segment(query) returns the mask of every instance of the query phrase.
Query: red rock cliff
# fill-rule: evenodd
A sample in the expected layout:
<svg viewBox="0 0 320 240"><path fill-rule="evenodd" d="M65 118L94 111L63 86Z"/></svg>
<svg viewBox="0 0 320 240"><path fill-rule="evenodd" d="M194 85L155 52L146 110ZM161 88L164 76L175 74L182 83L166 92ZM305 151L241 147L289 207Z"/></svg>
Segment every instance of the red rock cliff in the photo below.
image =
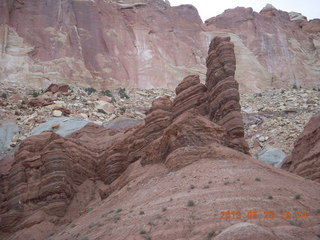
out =
<svg viewBox="0 0 320 240"><path fill-rule="evenodd" d="M195 8L190 5L171 7L162 0L124 1L77 1L73 0L61 1L20 0L22 1L4 0L0 2L0 37L1 59L0 80L44 87L53 82L70 82L80 85L107 88L121 86L132 86L146 88L158 87L173 88L178 84L177 80L189 74L200 75L201 80L205 81L205 60L207 56L207 47L214 36L230 36L235 45L237 64L236 77L239 83L241 91L257 91L272 86L290 86L294 85L313 86L318 85L319 65L319 22L315 20L309 22L302 18L296 20L290 19L289 14L275 9L265 9L258 14L251 9L239 8L229 10L203 24Z"/></svg>

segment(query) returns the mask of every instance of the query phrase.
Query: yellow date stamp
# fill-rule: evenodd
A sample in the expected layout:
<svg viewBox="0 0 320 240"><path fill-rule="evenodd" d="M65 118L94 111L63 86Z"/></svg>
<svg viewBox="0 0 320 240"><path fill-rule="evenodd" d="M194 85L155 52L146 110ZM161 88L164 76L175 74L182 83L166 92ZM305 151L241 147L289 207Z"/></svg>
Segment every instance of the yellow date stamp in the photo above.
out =
<svg viewBox="0 0 320 240"><path fill-rule="evenodd" d="M236 212L226 211L224 212L220 212L220 219L228 220L229 219L237 219L242 220L257 219L272 220L276 218L280 218L289 220L292 219L304 219L308 218L307 212L295 212L283 211L279 213L278 213L271 211L258 212L254 211L242 212Z"/></svg>

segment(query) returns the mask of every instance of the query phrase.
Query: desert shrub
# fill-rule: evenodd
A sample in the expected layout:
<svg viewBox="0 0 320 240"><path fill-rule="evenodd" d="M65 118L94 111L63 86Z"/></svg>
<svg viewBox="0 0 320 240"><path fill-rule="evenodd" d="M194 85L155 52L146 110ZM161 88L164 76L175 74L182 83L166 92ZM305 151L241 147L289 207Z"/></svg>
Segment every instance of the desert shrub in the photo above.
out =
<svg viewBox="0 0 320 240"><path fill-rule="evenodd" d="M190 207L195 205L194 201L192 200L188 200L187 205L188 206Z"/></svg>
<svg viewBox="0 0 320 240"><path fill-rule="evenodd" d="M3 99L7 99L8 97L7 93L3 92L1 95L1 96Z"/></svg>
<svg viewBox="0 0 320 240"><path fill-rule="evenodd" d="M294 196L295 199L300 199L301 197L302 196L298 193L297 192Z"/></svg>
<svg viewBox="0 0 320 240"><path fill-rule="evenodd" d="M119 208L115 211L118 213L122 211L122 208Z"/></svg>
<svg viewBox="0 0 320 240"><path fill-rule="evenodd" d="M97 91L97 90L91 87L89 88L85 88L84 91L89 95L90 95L95 92Z"/></svg>
<svg viewBox="0 0 320 240"><path fill-rule="evenodd" d="M125 88L119 88L118 93L120 97L120 98L124 99L123 98L129 99L129 97L126 93L125 90L126 92Z"/></svg>
<svg viewBox="0 0 320 240"><path fill-rule="evenodd" d="M38 97L41 93L41 91L38 91L34 90L28 95L30 95L35 98Z"/></svg>
<svg viewBox="0 0 320 240"><path fill-rule="evenodd" d="M115 99L113 95L110 90L104 90L100 92L102 93L102 94L111 98L114 103Z"/></svg>

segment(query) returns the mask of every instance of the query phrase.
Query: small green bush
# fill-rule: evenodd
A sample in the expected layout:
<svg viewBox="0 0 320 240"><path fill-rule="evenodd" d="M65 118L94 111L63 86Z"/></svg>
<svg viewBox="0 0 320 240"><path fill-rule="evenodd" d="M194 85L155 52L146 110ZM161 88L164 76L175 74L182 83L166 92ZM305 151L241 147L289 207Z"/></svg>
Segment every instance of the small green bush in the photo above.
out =
<svg viewBox="0 0 320 240"><path fill-rule="evenodd" d="M120 97L120 98L124 99L123 98L129 99L129 97L126 93L125 90L126 92L125 88L119 88L118 93Z"/></svg>
<svg viewBox="0 0 320 240"><path fill-rule="evenodd" d="M120 107L119 110L121 115L123 115L125 113L126 109L126 107Z"/></svg>
<svg viewBox="0 0 320 240"><path fill-rule="evenodd" d="M256 176L255 181L259 181L260 183L261 180L258 176L257 178Z"/></svg>
<svg viewBox="0 0 320 240"><path fill-rule="evenodd" d="M35 98L39 96L41 93L40 91L33 90L30 94L31 96Z"/></svg>
<svg viewBox="0 0 320 240"><path fill-rule="evenodd" d="M101 93L106 96L113 98L113 96L110 90L102 90Z"/></svg>
<svg viewBox="0 0 320 240"><path fill-rule="evenodd" d="M115 211L118 213L122 211L122 208L119 208Z"/></svg>
<svg viewBox="0 0 320 240"><path fill-rule="evenodd" d="M1 96L3 99L7 99L8 97L7 93L3 92L1 95Z"/></svg>
<svg viewBox="0 0 320 240"><path fill-rule="evenodd" d="M84 89L85 92L89 95L90 95L95 92L97 91L97 90L91 87L89 88Z"/></svg>
<svg viewBox="0 0 320 240"><path fill-rule="evenodd" d="M294 89L298 89L297 85L295 84L294 83L292 88Z"/></svg>
<svg viewBox="0 0 320 240"><path fill-rule="evenodd" d="M215 235L215 231L213 231L215 230L211 231L207 234L207 238L210 239Z"/></svg>
<svg viewBox="0 0 320 240"><path fill-rule="evenodd" d="M300 199L301 197L302 196L298 193L296 193L294 197L296 199Z"/></svg>
<svg viewBox="0 0 320 240"><path fill-rule="evenodd" d="M188 206L190 207L195 205L194 201L192 200L188 200L187 205Z"/></svg>
<svg viewBox="0 0 320 240"><path fill-rule="evenodd" d="M120 216L119 215L115 215L113 218L114 222L116 222L120 220Z"/></svg>

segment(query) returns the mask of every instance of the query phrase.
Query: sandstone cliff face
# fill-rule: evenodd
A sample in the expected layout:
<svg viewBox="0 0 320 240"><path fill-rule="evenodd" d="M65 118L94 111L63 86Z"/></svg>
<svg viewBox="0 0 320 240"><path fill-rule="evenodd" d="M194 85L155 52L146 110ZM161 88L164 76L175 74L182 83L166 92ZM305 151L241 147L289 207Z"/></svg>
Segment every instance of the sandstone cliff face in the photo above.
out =
<svg viewBox="0 0 320 240"><path fill-rule="evenodd" d="M313 117L305 127L303 131L300 135L298 139L296 140L294 148L290 156L287 157L283 162L281 168L304 177L315 181L320 182L320 174L319 170L320 166L320 115L318 115Z"/></svg>
<svg viewBox="0 0 320 240"><path fill-rule="evenodd" d="M165 87L174 88L179 78L193 72L203 72L204 52L201 52L201 40L199 34L201 30L201 20L195 8L188 5L172 8L161 0L144 1L123 3L115 1L70 1L16 1L6 0L1 2L0 9L2 17L0 24L1 25L2 73L1 80L20 81L35 85L51 82L71 82L105 88L112 86L133 86L145 88L158 87Z"/></svg>
<svg viewBox="0 0 320 240"><path fill-rule="evenodd" d="M145 88L163 87L173 89L181 78L189 74L198 74L203 83L205 79L205 60L207 56L207 47L214 36L230 36L235 45L237 64L236 78L239 83L241 91L257 91L272 86L290 86L294 84L306 86L318 86L317 77L319 73L319 22L315 20L308 22L304 19L290 20L288 13L273 9L266 9L257 14L250 9L239 8L227 11L203 24L195 8L190 5L171 7L162 0L124 1L80 1L76 0L60 1L42 1L38 0L26 1L3 0L0 4L0 36L1 56L0 81L17 82L43 88L53 82L65 82L102 88L129 86Z"/></svg>
<svg viewBox="0 0 320 240"><path fill-rule="evenodd" d="M320 53L319 42L319 29L320 25L318 20L313 20L309 22L304 18L294 18L295 14L290 16L287 12L281 11L270 6L263 9L258 13L254 12L251 8L239 8L227 10L222 14L207 20L206 25L213 31L225 31L234 33L240 37L244 44L254 55L270 77L270 84L275 87L281 87L292 86L293 84L307 87L318 86L319 82L318 79L320 67L319 62ZM250 66L246 69L250 72Z"/></svg>

